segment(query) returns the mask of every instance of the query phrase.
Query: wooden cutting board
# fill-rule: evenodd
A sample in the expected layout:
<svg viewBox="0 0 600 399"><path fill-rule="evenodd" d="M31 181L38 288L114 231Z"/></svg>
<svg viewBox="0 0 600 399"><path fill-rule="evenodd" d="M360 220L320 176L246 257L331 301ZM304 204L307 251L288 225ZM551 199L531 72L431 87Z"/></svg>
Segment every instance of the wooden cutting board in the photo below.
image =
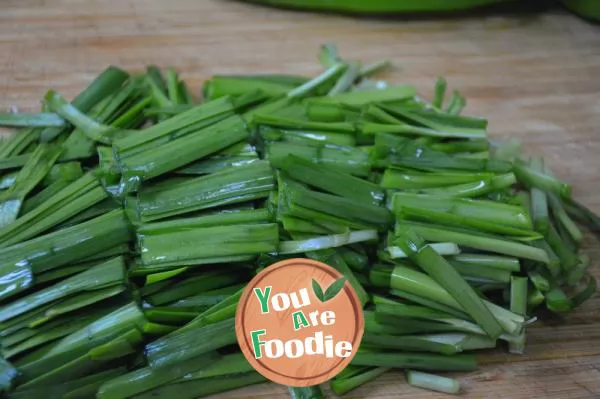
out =
<svg viewBox="0 0 600 399"><path fill-rule="evenodd" d="M16 104L24 110L37 110L44 91L51 87L71 98L109 63L128 69L140 69L149 64L176 67L198 93L202 81L216 73L283 73L313 75L321 71L315 56L319 45L327 40L338 44L345 57L369 61L391 59L397 68L382 78L416 85L423 96L430 97L435 76L444 75L452 88L459 88L469 101L468 113L489 117L491 138L519 137L528 152L544 156L557 175L574 184L574 196L600 213L600 28L565 13L521 16L497 16L431 21L375 20L274 10L223 0L3 0L0 4L0 109ZM458 374L468 398L600 398L600 300L596 297L560 324L537 323L528 333L527 356L512 356L501 350L481 353L481 371ZM349 398L434 398L439 396L407 386L400 372L391 372L345 396ZM264 384L217 396L221 398L286 398L286 389L272 384ZM587 243L595 260L595 274L600 277L598 242L589 236Z"/></svg>

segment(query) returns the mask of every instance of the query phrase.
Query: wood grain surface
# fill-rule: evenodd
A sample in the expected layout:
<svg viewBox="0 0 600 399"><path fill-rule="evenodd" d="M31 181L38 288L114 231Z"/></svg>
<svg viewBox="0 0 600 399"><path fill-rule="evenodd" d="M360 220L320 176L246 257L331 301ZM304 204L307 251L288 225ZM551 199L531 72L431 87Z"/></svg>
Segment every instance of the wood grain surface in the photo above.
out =
<svg viewBox="0 0 600 399"><path fill-rule="evenodd" d="M202 80L215 73L285 73L313 75L321 71L314 54L323 41L336 41L345 57L373 61L384 58L392 60L398 68L383 77L392 81L415 84L423 96L429 96L436 76L445 75L453 88L459 88L468 99L467 113L489 117L492 138L519 137L529 152L543 155L556 174L573 183L575 196L596 211L600 211L600 28L558 11L541 15L480 17L457 20L420 21L357 19L348 17L273 10L222 0L0 0L0 108L17 105L24 110L37 110L44 91L52 87L67 96L73 96L109 63L130 69L140 69L149 64L176 67L198 93ZM600 398L600 301L597 296L560 324L537 323L528 334L527 356L512 356L501 350L481 353L481 371L459 375L467 398ZM349 398L445 398L407 386L400 372L391 372L345 396ZM213 397L217 398L286 398L285 388L271 384L264 384ZM594 273L600 277L598 242L589 236L587 243L595 260Z"/></svg>

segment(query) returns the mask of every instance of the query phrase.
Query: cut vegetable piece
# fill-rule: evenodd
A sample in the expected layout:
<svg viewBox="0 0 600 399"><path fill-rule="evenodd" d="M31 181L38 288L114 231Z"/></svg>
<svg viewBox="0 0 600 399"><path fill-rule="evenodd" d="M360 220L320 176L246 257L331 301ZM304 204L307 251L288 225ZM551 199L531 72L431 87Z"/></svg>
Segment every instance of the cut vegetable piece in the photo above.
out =
<svg viewBox="0 0 600 399"><path fill-rule="evenodd" d="M424 208L420 208L409 206L402 206L398 214L398 219L419 222L434 223L451 227L458 228L466 227L478 230L482 232L504 235L516 240L524 240L528 241L542 238L543 236L535 231L522 229L517 228L488 221L475 217L458 215L451 213ZM489 217L494 217L491 209ZM506 220L509 224L511 220Z"/></svg>
<svg viewBox="0 0 600 399"><path fill-rule="evenodd" d="M287 387L290 394L290 399L324 399L325 397L320 387L318 386L312 386L308 387Z"/></svg>
<svg viewBox="0 0 600 399"><path fill-rule="evenodd" d="M12 276L10 290L1 291L0 297L10 296L28 287L34 282L30 279L31 273L38 274L103 251L130 240L129 223L122 211L115 211L76 226L67 228L26 241L16 245L0 249L0 270L3 275Z"/></svg>
<svg viewBox="0 0 600 399"><path fill-rule="evenodd" d="M460 248L456 244L452 243L432 243L428 244L434 251L440 255L455 255L460 253ZM405 258L409 256L398 246L387 247L389 253L392 258Z"/></svg>
<svg viewBox="0 0 600 399"><path fill-rule="evenodd" d="M44 144L40 144L34 151L17 175L14 184L6 190L0 193L0 227L4 227L15 221L19 215L24 199L42 180L50 170L62 151L60 147Z"/></svg>
<svg viewBox="0 0 600 399"><path fill-rule="evenodd" d="M119 166L124 178L124 191L136 189L143 180L147 180L178 168L228 147L248 137L248 131L241 117L235 116L226 119L202 129L201 133L187 135L171 141L161 146L159 150L153 148L124 158L120 157ZM176 118L172 118L162 123L166 123ZM120 145L117 141L115 145Z"/></svg>
<svg viewBox="0 0 600 399"><path fill-rule="evenodd" d="M417 387L440 392L452 394L458 394L460 391L460 386L457 380L450 378L440 376L422 372L411 370L407 370L405 374L408 384Z"/></svg>
<svg viewBox="0 0 600 399"><path fill-rule="evenodd" d="M471 233L466 230L459 231L430 225L403 222L396 225L396 231L400 232L408 228L412 229L418 234L428 241L438 241L453 242L461 246L523 258L546 263L550 261L548 255L544 250L516 242L498 238L492 236L476 235L474 231Z"/></svg>
<svg viewBox="0 0 600 399"><path fill-rule="evenodd" d="M352 91L347 93L343 93L332 96L316 98L312 98L307 101L314 102L330 102L354 105L363 105L371 103L377 103L396 102L411 99L416 96L416 89L412 86L394 86L378 90Z"/></svg>
<svg viewBox="0 0 600 399"><path fill-rule="evenodd" d="M155 231L146 233L138 237L142 263L146 265L191 265L207 263L217 263L219 258L235 256L252 257L264 252L275 252L279 241L277 224L241 224L228 226L193 228L180 231ZM204 244L199 247L198 243Z"/></svg>
<svg viewBox="0 0 600 399"><path fill-rule="evenodd" d="M39 306L79 292L104 288L108 286L123 283L125 279L124 263L122 258L116 258L105 263L101 264L82 273L46 289L37 292L0 308L0 323L26 312Z"/></svg>
<svg viewBox="0 0 600 399"><path fill-rule="evenodd" d="M13 223L0 229L0 246L8 246L34 237L63 222L108 197L108 195L99 182L92 174L86 174L85 176L74 182L58 192L53 196L23 216L19 218Z"/></svg>
<svg viewBox="0 0 600 399"><path fill-rule="evenodd" d="M198 328L190 328L186 330L180 330L166 337L161 338L151 343L146 346L146 355L151 368L155 368L168 366L197 357L216 349L236 343L234 324L234 318L229 318L210 325ZM191 342L196 343L191 346Z"/></svg>
<svg viewBox="0 0 600 399"><path fill-rule="evenodd" d="M395 213L399 214L403 207L422 208L440 212L449 213L457 215L521 229L532 229L532 223L527 213L525 213L521 207L499 203L491 201L465 199L457 198L441 198L430 195L414 194L399 192L393 195L392 200L392 208Z"/></svg>
<svg viewBox="0 0 600 399"><path fill-rule="evenodd" d="M518 277L515 276L511 277L510 296L510 311L525 317L527 311L528 285L528 281L526 277ZM521 332L515 342L509 342L509 350L511 353L522 354L524 353L525 345L525 333Z"/></svg>
<svg viewBox="0 0 600 399"><path fill-rule="evenodd" d="M13 127L63 127L65 123L64 119L55 113L26 113L0 112L0 126Z"/></svg>
<svg viewBox="0 0 600 399"><path fill-rule="evenodd" d="M363 177L368 175L370 168L368 157L368 153L357 148L330 145L326 144L320 147L316 147L280 142L275 142L266 144L266 157L275 167L279 167L289 155L293 155L327 167L335 171L341 172Z"/></svg>
<svg viewBox="0 0 600 399"><path fill-rule="evenodd" d="M315 251L328 248L333 248L360 242L367 241L376 240L378 235L376 230L362 230L360 231L353 231L345 234L341 234L324 236L318 236L304 240L282 241L279 243L278 254L292 254L301 253L309 251Z"/></svg>
<svg viewBox="0 0 600 399"><path fill-rule="evenodd" d="M474 371L478 367L474 356L460 354L452 356L438 355L422 353L410 353L368 352L360 349L351 362L352 365L359 365L379 367L405 368L409 367L413 369L439 371Z"/></svg>
<svg viewBox="0 0 600 399"><path fill-rule="evenodd" d="M447 262L430 247L425 245L421 238L415 233L409 230L395 241L410 257L415 262L452 295L452 296L460 305L493 340L497 339L502 333L502 328L494 316L485 305L479 296L451 265Z"/></svg>
<svg viewBox="0 0 600 399"><path fill-rule="evenodd" d="M566 198L570 198L572 187L568 184L558 180L542 171L539 171L527 165L522 161L515 161L513 165L513 170L519 181L530 187L535 187L547 193L552 193Z"/></svg>
<svg viewBox="0 0 600 399"><path fill-rule="evenodd" d="M312 93L316 90L322 87L330 84L335 81L340 74L344 73L348 66L347 64L338 62L332 65L320 75L295 88L287 93L288 98L303 97Z"/></svg>
<svg viewBox="0 0 600 399"><path fill-rule="evenodd" d="M454 314L453 309L462 311L454 316L460 318L465 318L461 313L465 311L451 295L440 285L433 279L425 274L403 266L396 266L392 274L391 281L392 294L407 296L411 300L429 307L436 309L436 304L445 305L439 308L443 312ZM520 332L525 321L523 317L515 314L493 303L483 299L483 302L488 310L492 313L497 321L507 333L512 334ZM421 303L419 298L426 299Z"/></svg>
<svg viewBox="0 0 600 399"><path fill-rule="evenodd" d="M451 257L450 259L454 264L454 262L472 265L480 265L484 267L488 267L497 268L513 272L520 272L520 264L517 258L493 255L481 254L470 254L464 253L462 254Z"/></svg>
<svg viewBox="0 0 600 399"><path fill-rule="evenodd" d="M383 188L400 189L417 189L436 188L481 181L483 179L489 179L494 176L490 173L453 173L449 172L443 173L422 173L393 169L386 169L383 176L380 184Z"/></svg>
<svg viewBox="0 0 600 399"><path fill-rule="evenodd" d="M84 113L88 112L96 105L119 89L129 77L129 74L118 68L113 66L109 66L84 90L72 101L72 105ZM50 142L63 132L63 128L46 128L41 133L40 142Z"/></svg>
<svg viewBox="0 0 600 399"><path fill-rule="evenodd" d="M164 385L151 391L135 396L134 399L152 399L158 397L176 397L179 399L194 399L254 384L265 382L266 380L263 376L256 372L250 372L219 377L214 377L187 382Z"/></svg>
<svg viewBox="0 0 600 399"><path fill-rule="evenodd" d="M219 358L217 352L208 352L199 357L180 363L173 367L169 367L156 370L149 367L142 368L117 377L103 384L98 391L97 398L101 399L108 398L114 399L121 398L125 399L159 387L163 385L179 379L190 373L203 369Z"/></svg>
<svg viewBox="0 0 600 399"><path fill-rule="evenodd" d="M294 179L327 192L348 198L363 201L368 204L377 205L382 203L385 195L384 191L375 184L366 181L347 174L332 170L323 165L319 165L302 158L292 155L278 163L278 167L286 171L287 175Z"/></svg>
<svg viewBox="0 0 600 399"><path fill-rule="evenodd" d="M274 178L268 162L264 161L257 161L243 168L231 167L209 175L191 179L187 179L167 185L142 189L139 196L139 201L136 206L143 221L150 221L214 207L265 198L274 187Z"/></svg>
<svg viewBox="0 0 600 399"><path fill-rule="evenodd" d="M377 334L366 332L363 338L362 343L369 347L375 347L379 349L390 349L411 352L423 352L438 353L446 355L452 355L462 351L458 346L447 343L433 341L419 335L412 336L390 335L384 334Z"/></svg>
<svg viewBox="0 0 600 399"><path fill-rule="evenodd" d="M420 193L425 194L442 197L470 198L474 198L501 191L510 187L516 183L516 179L515 175L511 173L498 175L486 180L482 180L439 188L430 188L415 190Z"/></svg>
<svg viewBox="0 0 600 399"><path fill-rule="evenodd" d="M1 142L0 149L0 160L20 155L30 146L39 139L40 134L43 129L39 128L33 128L29 129L23 129L18 131Z"/></svg>
<svg viewBox="0 0 600 399"><path fill-rule="evenodd" d="M348 227L361 228L363 225L367 228L376 228L381 229L388 225L392 220L390 212L385 208L371 205L351 199L318 192L305 189L300 186L293 187L287 186L280 189L280 194L279 203L280 209L283 213L310 220L319 214L332 217L331 221L348 221Z"/></svg>
<svg viewBox="0 0 600 399"><path fill-rule="evenodd" d="M549 221L548 208L548 201L546 193L542 190L536 187L532 187L530 192L531 204L531 214L536 230L542 233L546 233L548 230ZM543 172L544 168L544 163L542 158L538 157L533 157L530 163L530 168L535 172Z"/></svg>

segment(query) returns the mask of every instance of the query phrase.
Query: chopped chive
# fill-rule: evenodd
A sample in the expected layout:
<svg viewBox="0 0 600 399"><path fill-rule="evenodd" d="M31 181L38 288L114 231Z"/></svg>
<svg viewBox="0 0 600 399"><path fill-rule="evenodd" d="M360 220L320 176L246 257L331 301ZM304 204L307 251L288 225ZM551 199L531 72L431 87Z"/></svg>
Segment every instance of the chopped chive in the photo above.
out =
<svg viewBox="0 0 600 399"><path fill-rule="evenodd" d="M357 375L346 378L340 378L340 374L335 378L331 380L330 384L331 388L335 393L337 395L342 395L367 383L368 382L373 380L382 375L392 369L388 367L374 367L372 368L368 368L364 371Z"/></svg>
<svg viewBox="0 0 600 399"><path fill-rule="evenodd" d="M396 266L392 274L391 283L392 293L405 295L409 294L410 300L416 300L420 297L426 299L423 303L425 306L435 308L436 303L445 306L439 308L444 312L454 314L461 319L461 313L456 314L453 310L465 311L453 296L432 278L425 274L403 266ZM495 317L505 331L511 334L516 333L520 331L524 322L524 318L494 304L484 299L483 301L486 307Z"/></svg>
<svg viewBox="0 0 600 399"><path fill-rule="evenodd" d="M65 125L64 119L55 113L40 113L36 114L30 113L22 113L0 112L0 126L19 127L61 127Z"/></svg>
<svg viewBox="0 0 600 399"><path fill-rule="evenodd" d="M480 230L479 231L505 235L514 239L526 240L530 240L542 238L542 235L532 230L526 230L504 225L498 224L497 223L479 219L476 214L473 216L465 216L452 213L423 208L419 208L410 206L402 206L397 216L399 220L411 220L419 222L435 223L452 227L459 228L466 227ZM496 217L499 215L494 215L491 209L489 217ZM511 223L511 220L505 218L506 223Z"/></svg>
<svg viewBox="0 0 600 399"><path fill-rule="evenodd" d="M402 170L390 169L386 169L380 183L383 188L402 189L420 189L437 188L473 182L477 182L483 179L490 179L493 175L489 173L454 173L450 172L440 173L423 173L409 172Z"/></svg>
<svg viewBox="0 0 600 399"><path fill-rule="evenodd" d="M416 94L416 89L412 86L394 86L383 89L358 91L353 91L325 97L312 98L307 101L313 102L340 103L350 105L363 105L371 103L377 103L396 102L413 98Z"/></svg>
<svg viewBox="0 0 600 399"><path fill-rule="evenodd" d="M458 394L460 391L460 386L457 380L450 378L440 376L413 370L406 370L405 374L407 382L409 385L430 390L451 394Z"/></svg>
<svg viewBox="0 0 600 399"><path fill-rule="evenodd" d="M578 257L579 261L578 265L571 271L567 277L567 284L571 286L577 285L584 277L587 270L591 265L591 259L588 255L584 254L580 254Z"/></svg>
<svg viewBox="0 0 600 399"><path fill-rule="evenodd" d="M336 44L332 43L323 43L320 47L318 54L319 61L323 66L328 68L337 63L341 61L338 50Z"/></svg>
<svg viewBox="0 0 600 399"><path fill-rule="evenodd" d="M562 313L571 310L573 306L573 302L559 286L555 284L551 284L550 289L545 294L546 305L549 310L556 313Z"/></svg>
<svg viewBox="0 0 600 399"><path fill-rule="evenodd" d="M169 367L158 369L154 369L150 367L145 367L119 376L103 384L98 391L96 397L100 399L109 398L127 398L160 387L160 386L177 380L183 377L187 374L195 372L206 367L219 358L217 354L213 352L208 352L201 357L197 357L187 361L177 364L177 367Z"/></svg>
<svg viewBox="0 0 600 399"><path fill-rule="evenodd" d="M445 110L446 113L454 115L459 115L462 111L466 105L466 99L462 96L458 90L454 90L451 97L450 102Z"/></svg>
<svg viewBox="0 0 600 399"><path fill-rule="evenodd" d="M336 62L320 75L313 79L291 90L286 95L291 98L300 97L304 96L323 86L328 84L338 77L337 76L345 72L348 66L348 65L344 63Z"/></svg>
<svg viewBox="0 0 600 399"><path fill-rule="evenodd" d="M452 355L462 351L454 345L452 345L447 343L432 341L423 336L416 335L412 336L391 335L383 334L377 334L366 332L363 338L362 343L370 347L376 347L380 349L391 349L412 352L412 351L438 353L448 355Z"/></svg>
<svg viewBox="0 0 600 399"><path fill-rule="evenodd" d="M360 71L360 64L355 62L350 62L344 71L335 84L329 91L327 94L329 96L334 96L341 93L346 92L352 87L355 81L359 77Z"/></svg>
<svg viewBox="0 0 600 399"><path fill-rule="evenodd" d="M276 252L278 243L278 233L276 224L269 223L267 224L240 224L236 225L193 228L177 231L158 229L138 235L138 244L141 250L141 259L143 264L158 266L173 266L194 265L210 263L219 263L233 256L250 259L262 252ZM198 246L197 242L202 242L203 246Z"/></svg>
<svg viewBox="0 0 600 399"><path fill-rule="evenodd" d="M38 274L103 251L130 240L129 223L122 211L113 211L99 217L78 225L60 230L8 247L0 249L0 270L3 275L12 276L9 280L22 283L16 285L9 290L1 291L0 297L10 296L29 286L32 282L29 278L32 272Z"/></svg>
<svg viewBox="0 0 600 399"><path fill-rule="evenodd" d="M323 165L319 165L302 158L291 155L276 164L292 178L330 193L345 197L363 201L370 204L377 205L381 204L385 194L377 185L344 173L329 169Z"/></svg>
<svg viewBox="0 0 600 399"><path fill-rule="evenodd" d="M1 142L0 149L0 160L20 155L31 145L38 140L42 129L38 128L32 128L30 129L26 129L20 130Z"/></svg>
<svg viewBox="0 0 600 399"><path fill-rule="evenodd" d="M452 261L450 260L451 265L466 279L470 281L479 281L492 282L509 283L511 276L511 272L507 270L485 266L480 264L471 264Z"/></svg>
<svg viewBox="0 0 600 399"><path fill-rule="evenodd" d="M129 74L114 66L110 66L95 78L93 82L74 99L71 104L80 111L84 113L88 112L97 104L104 99L118 90L129 78ZM47 143L53 140L63 132L63 128L51 127L53 128L46 128L41 132L40 139L41 142Z"/></svg>
<svg viewBox="0 0 600 399"><path fill-rule="evenodd" d="M527 287L528 285L527 277L520 277L514 276L511 277L510 296L510 310L515 313L525 317L527 311L528 291ZM525 345L525 333L521 331L517 342L509 342L509 350L511 353L522 354L524 353Z"/></svg>
<svg viewBox="0 0 600 399"><path fill-rule="evenodd" d="M410 257L414 261L440 284L480 326L493 339L497 339L502 333L502 328L496 319L477 294L472 288L449 263L448 263L430 247L425 245L421 238L415 233L407 231L396 242Z"/></svg>
<svg viewBox="0 0 600 399"><path fill-rule="evenodd" d="M569 248L564 240L560 236L554 227L554 223L550 223L548 231L546 236L546 240L556 255L560 260L560 264L563 271L567 273L574 269L578 263L578 259L575 253Z"/></svg>
<svg viewBox="0 0 600 399"><path fill-rule="evenodd" d="M570 216L577 220L581 223L585 225L593 231L597 233L600 232L600 217L588 208L582 204L570 198L564 205L567 212Z"/></svg>
<svg viewBox="0 0 600 399"><path fill-rule="evenodd" d="M384 61L379 61L368 64L362 67L360 71L360 77L363 78L368 77L384 70L388 69L392 67L392 63L387 60L382 60Z"/></svg>
<svg viewBox="0 0 600 399"><path fill-rule="evenodd" d="M268 162L264 161L259 161L242 168L231 167L212 174L162 186L156 186L140 190L139 199L136 207L143 221L149 221L161 219L200 210L231 204L265 198L274 186L274 178Z"/></svg>
<svg viewBox="0 0 600 399"><path fill-rule="evenodd" d="M211 101L192 108L187 111L165 121L143 130L143 134L134 134L126 136L115 141L115 147L122 153L131 153L135 151L140 151L169 141L167 136L179 131L178 137L183 133L190 133L194 131L186 131L184 130L196 126L203 126L203 124L217 117L224 117L233 113L233 106L229 98L227 97L222 99Z"/></svg>
<svg viewBox="0 0 600 399"><path fill-rule="evenodd" d="M516 183L516 179L513 173L506 173L508 174L497 175L489 179L460 184L439 188L432 188L418 189L419 193L444 197L471 198L480 197L491 193L500 191L509 187Z"/></svg>
<svg viewBox="0 0 600 399"><path fill-rule="evenodd" d="M301 253L309 251L315 251L328 248L340 247L346 245L365 241L376 240L378 237L376 230L362 230L360 231L353 231L348 233L323 236L318 236L303 240L285 241L280 241L277 253L282 254L290 254Z"/></svg>
<svg viewBox="0 0 600 399"><path fill-rule="evenodd" d="M568 234L571 239L577 244L582 243L583 235L581 231L575 223L569 216L566 211L560 199L556 195L550 194L548 198L549 203L552 210L552 213L556 220Z"/></svg>
<svg viewBox="0 0 600 399"><path fill-rule="evenodd" d="M545 192L537 187L532 187L530 196L531 200L531 214L536 230L542 233L546 233L548 230L549 219L548 210L548 200ZM530 163L530 168L535 172L542 172L544 168L543 158L538 157L533 157Z"/></svg>
<svg viewBox="0 0 600 399"><path fill-rule="evenodd" d="M290 394L290 399L324 399L325 397L320 387L318 386L312 386L308 387L287 387Z"/></svg>
<svg viewBox="0 0 600 399"><path fill-rule="evenodd" d="M390 125L371 123L364 123L361 127L362 132L368 135L375 135L385 133L395 134L409 136L423 136L441 138L455 138L478 139L485 137L485 133L478 130L470 130L466 128L463 130L440 130L424 127L409 125Z"/></svg>
<svg viewBox="0 0 600 399"><path fill-rule="evenodd" d="M467 355L458 355L450 356L419 353L395 353L367 352L360 349L351 362L352 365L380 367L407 368L408 367L419 370L446 371L473 371L478 367L474 357Z"/></svg>
<svg viewBox="0 0 600 399"><path fill-rule="evenodd" d="M545 297L543 293L542 293L534 287L530 287L529 291L528 289L528 293L527 304L529 309L533 309L537 308L540 304L542 304L545 299Z"/></svg>
<svg viewBox="0 0 600 399"><path fill-rule="evenodd" d="M117 284L122 284L125 278L124 271L123 260L119 258L115 259L90 269L80 274L58 283L54 286L44 289L4 306L0 308L0 322L4 322L9 319L31 310L42 305L76 293L96 289L98 289Z"/></svg>
<svg viewBox="0 0 600 399"><path fill-rule="evenodd" d="M66 220L80 212L107 198L107 194L98 181L93 175L88 174L69 185L41 204L11 224L0 229L0 246L5 246L12 245L31 238Z"/></svg>
<svg viewBox="0 0 600 399"><path fill-rule="evenodd" d="M472 254L462 253L464 254L457 255L450 258L451 261L461 263L474 265L478 265L506 270L513 272L520 272L520 264L517 258L503 256L483 254Z"/></svg>
<svg viewBox="0 0 600 399"><path fill-rule="evenodd" d="M305 145L294 145L290 143L278 142L274 142L266 144L266 157L275 167L279 167L290 154L300 158L311 161L312 163L319 164L341 173L348 173L360 177L369 175L370 167L367 153L359 149L352 147L346 147L330 145L326 144L317 148Z"/></svg>
<svg viewBox="0 0 600 399"><path fill-rule="evenodd" d="M513 170L519 181L530 187L535 187L547 193L552 193L559 196L569 198L572 190L571 185L558 180L555 178L541 171L535 169L527 165L522 161L515 161L513 165Z"/></svg>
<svg viewBox="0 0 600 399"><path fill-rule="evenodd" d="M438 77L435 84L434 97L432 101L432 105L438 109L442 109L445 96L447 88L447 81L442 77Z"/></svg>
<svg viewBox="0 0 600 399"><path fill-rule="evenodd" d="M434 251L440 255L455 255L461 253L460 248L456 244L452 243L431 243L427 245L429 245ZM392 246L387 248L388 251L393 259L400 258L405 258L410 256L402 250L399 246Z"/></svg>
<svg viewBox="0 0 600 399"><path fill-rule="evenodd" d="M596 279L592 276L588 276L588 280L587 284L583 290L579 292L571 298L571 308L575 308L579 306L591 298L596 294L597 290L597 283Z"/></svg>
<svg viewBox="0 0 600 399"><path fill-rule="evenodd" d="M166 74L168 98L172 104L181 104L180 97L178 79L178 75L176 71L172 68L167 68Z"/></svg>
<svg viewBox="0 0 600 399"><path fill-rule="evenodd" d="M543 293L549 292L550 288L550 281L543 275L540 272L536 271L529 271L528 274L529 279L532 283L534 287Z"/></svg>
<svg viewBox="0 0 600 399"><path fill-rule="evenodd" d="M177 382L161 386L153 390L145 392L136 396L136 399L152 399L158 397L176 397L179 399L195 399L242 387L265 382L265 377L254 371L249 372L189 381L190 382Z"/></svg>
<svg viewBox="0 0 600 399"><path fill-rule="evenodd" d="M168 366L197 357L221 347L236 343L234 324L234 319L230 318L210 325L198 328L191 328L187 330L180 330L168 336L159 339L151 343L146 346L146 354L150 367L154 368Z"/></svg>
<svg viewBox="0 0 600 399"><path fill-rule="evenodd" d="M0 193L0 227L4 227L14 222L17 218L20 212L25 198L42 180L50 170L60 155L62 149L55 146L44 144L40 144L18 173L14 184L6 190Z"/></svg>
<svg viewBox="0 0 600 399"><path fill-rule="evenodd" d="M407 227L412 229L426 240L431 241L440 241L453 242L461 246L470 247L476 249L538 261L544 263L548 263L549 259L547 254L544 250L516 242L489 236L477 235L452 229L436 227L429 225L402 222L396 225L396 231L400 232Z"/></svg>

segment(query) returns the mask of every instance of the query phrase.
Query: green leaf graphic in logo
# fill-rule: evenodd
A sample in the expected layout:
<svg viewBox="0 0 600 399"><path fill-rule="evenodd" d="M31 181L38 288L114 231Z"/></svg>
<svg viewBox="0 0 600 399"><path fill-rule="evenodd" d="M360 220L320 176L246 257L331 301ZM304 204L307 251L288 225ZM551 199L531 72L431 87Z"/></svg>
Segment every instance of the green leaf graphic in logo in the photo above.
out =
<svg viewBox="0 0 600 399"><path fill-rule="evenodd" d="M336 297L343 288L346 281L346 277L342 277L337 280L328 287L324 293L321 287L317 281L313 279L312 282L312 287L314 292L318 299L322 302L326 302Z"/></svg>
<svg viewBox="0 0 600 399"><path fill-rule="evenodd" d="M346 281L345 277L341 277L341 278L337 280L326 289L324 297L324 302L328 301L336 297L338 293L342 290L344 286Z"/></svg>
<svg viewBox="0 0 600 399"><path fill-rule="evenodd" d="M323 291L318 282L314 279L312 279L312 287L313 291L317 297L321 302L324 302L324 295Z"/></svg>

